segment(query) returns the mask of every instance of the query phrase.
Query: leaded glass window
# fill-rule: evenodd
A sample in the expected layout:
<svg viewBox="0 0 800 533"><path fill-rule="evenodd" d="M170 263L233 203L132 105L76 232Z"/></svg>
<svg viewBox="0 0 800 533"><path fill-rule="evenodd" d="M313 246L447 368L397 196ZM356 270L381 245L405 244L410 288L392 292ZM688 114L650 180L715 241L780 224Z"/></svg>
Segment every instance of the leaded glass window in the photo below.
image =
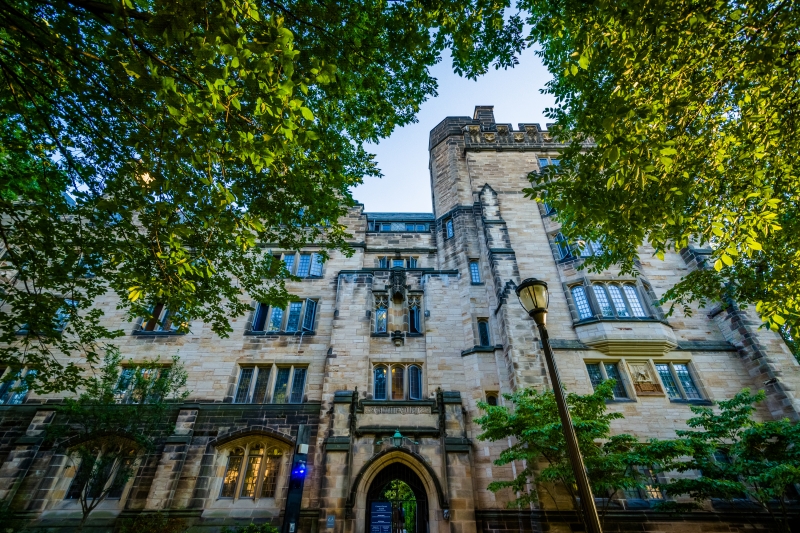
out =
<svg viewBox="0 0 800 533"><path fill-rule="evenodd" d="M630 315L627 310L624 299L622 295L622 292L619 286L611 284L607 286L607 288L618 317L629 317Z"/></svg>
<svg viewBox="0 0 800 533"><path fill-rule="evenodd" d="M375 333L386 333L388 330L388 297L377 297L375 305Z"/></svg>
<svg viewBox="0 0 800 533"><path fill-rule="evenodd" d="M686 399L701 399L702 397L694 382L687 364L674 364L673 367L677 376L684 393Z"/></svg>
<svg viewBox="0 0 800 533"><path fill-rule="evenodd" d="M226 469L223 481L222 489L220 495L221 498L233 498L235 494L237 484L238 484L239 475L244 457L244 448L235 448L229 455Z"/></svg>
<svg viewBox="0 0 800 533"><path fill-rule="evenodd" d="M593 284L592 287L595 297L600 308L601 314L605 317L614 317L614 311L608 298L605 287L601 285L597 284Z"/></svg>
<svg viewBox="0 0 800 533"><path fill-rule="evenodd" d="M448 239L453 237L454 235L454 228L452 219L448 219L445 224L446 232L446 238Z"/></svg>
<svg viewBox="0 0 800 533"><path fill-rule="evenodd" d="M614 398L628 398L627 392L624 386L620 371L617 363L605 363L604 365L607 377L611 379L615 380L614 391Z"/></svg>
<svg viewBox="0 0 800 533"><path fill-rule="evenodd" d="M419 366L413 365L409 367L408 372L409 399L414 400L418 400L422 398L421 370Z"/></svg>
<svg viewBox="0 0 800 533"><path fill-rule="evenodd" d="M302 302L291 302L289 308L289 312L286 325L286 332L294 332L298 331L300 320L301 312L303 304Z"/></svg>
<svg viewBox="0 0 800 533"><path fill-rule="evenodd" d="M385 366L377 366L374 370L374 390L373 397L377 400L387 400L387 370Z"/></svg>
<svg viewBox="0 0 800 533"><path fill-rule="evenodd" d="M632 313L635 317L643 317L647 316L639 298L638 292L634 286L630 284L625 284L623 287L624 292L630 306Z"/></svg>
<svg viewBox="0 0 800 533"><path fill-rule="evenodd" d="M312 258L311 262L310 273L309 271L310 276L322 276L322 269L323 265L322 260L322 255L315 253L310 257Z"/></svg>
<svg viewBox="0 0 800 533"><path fill-rule="evenodd" d="M272 332L276 332L281 330L283 320L283 316L284 312L283 309L277 308L273 308L270 319L268 331Z"/></svg>
<svg viewBox="0 0 800 533"><path fill-rule="evenodd" d="M390 372L391 376L391 396L392 400L403 400L405 395L404 384L404 367L397 365L393 365Z"/></svg>
<svg viewBox="0 0 800 533"><path fill-rule="evenodd" d="M308 277L310 271L311 259L311 254L300 254L299 259L296 276L303 278Z"/></svg>
<svg viewBox="0 0 800 533"><path fill-rule="evenodd" d="M656 369L663 383L669 397L673 399L679 399L682 397L670 368L670 364L656 364Z"/></svg>
<svg viewBox="0 0 800 533"><path fill-rule="evenodd" d="M469 263L471 282L475 284L482 282L481 279L479 265L477 261L472 261Z"/></svg>
<svg viewBox="0 0 800 533"><path fill-rule="evenodd" d="M571 290L578 314L580 320L592 317L591 308L583 286L574 286Z"/></svg>
<svg viewBox="0 0 800 533"><path fill-rule="evenodd" d="M589 375L591 383L594 389L604 381L603 375L600 369L600 363L587 363L586 365L587 371Z"/></svg>

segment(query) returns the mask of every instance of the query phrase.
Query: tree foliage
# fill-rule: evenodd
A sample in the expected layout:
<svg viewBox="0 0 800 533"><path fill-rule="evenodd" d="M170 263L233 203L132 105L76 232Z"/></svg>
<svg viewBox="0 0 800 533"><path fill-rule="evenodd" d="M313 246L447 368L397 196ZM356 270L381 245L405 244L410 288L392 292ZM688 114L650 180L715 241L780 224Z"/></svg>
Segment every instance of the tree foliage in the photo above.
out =
<svg viewBox="0 0 800 533"><path fill-rule="evenodd" d="M531 40L538 44L543 61L554 77L545 90L556 97L557 106L547 111L555 121L559 139L570 144L563 154L561 166L531 177L533 187L526 192L555 206L567 237L601 240L605 254L586 260L589 267L600 270L618 262L626 273L633 271L638 247L649 241L658 257L693 243L714 249L709 267L690 273L664 297L683 307L696 300L751 302L772 327L800 324L800 233L798 211L800 137L798 133L800 90L800 18L794 1L649 0L581 2L573 0L542 2L524 0L519 4L530 12Z"/></svg>
<svg viewBox="0 0 800 533"><path fill-rule="evenodd" d="M511 437L515 443L501 453L495 464L503 466L516 461L518 475L512 480L493 481L488 488L494 492L509 487L519 496L509 504L516 507L525 507L542 497L541 491L548 491L548 486L567 491L575 509L580 509L575 481L554 396L552 391L541 392L528 388L503 396L513 404L513 409L503 406L490 406L484 402L478 404L487 413L476 420L483 432L478 436L479 440L504 441ZM614 379L601 383L591 395L567 394L567 400L580 449L584 459L593 494L597 497L608 497L600 511L604 516L610 500L619 490L645 488L647 480L637 467L650 465L647 445L634 436L626 434L611 435L610 424L615 420L623 418L622 413L608 412L606 401L613 398ZM550 497L557 506L556 496L551 493Z"/></svg>
<svg viewBox="0 0 800 533"><path fill-rule="evenodd" d="M98 364L117 332L105 329L93 301L108 290L117 295L129 318L148 317L155 302L165 303L182 332L200 318L221 336L230 333L230 319L248 311L243 294L275 306L288 301L284 283L290 274L270 254L271 247L289 251L311 243L325 250L346 249L346 229L337 222L352 202L350 187L380 173L362 144L388 136L395 127L412 122L421 103L436 92L436 81L427 71L449 47L458 73L475 78L491 67L512 67L523 44L519 16L503 17L509 0L359 1L338 2L251 0L212 2L197 0L59 0L0 2L0 243L5 263L0 324L1 362L38 371L28 375L29 384L39 391L76 390L81 376L80 358ZM65 330L52 326L66 297L74 301Z"/></svg>
<svg viewBox="0 0 800 533"><path fill-rule="evenodd" d="M787 419L759 422L753 419L756 404L765 399L763 390L753 395L749 389L745 389L731 399L718 402L718 412L709 407L689 406L696 416L686 421L691 430L677 430L678 439L661 442L661 453L658 459L659 470L666 473L700 473L695 475L673 479L661 486L669 496L686 495L697 501L713 499L749 501L756 503L773 517L783 530L789 532L789 504L797 496L791 487L800 483L800 425L791 422Z"/></svg>
<svg viewBox="0 0 800 533"><path fill-rule="evenodd" d="M122 375L121 357L113 350L105 358L100 372L85 381L85 390L75 399L67 399L57 409L57 421L48 428L47 438L57 446L66 448L66 453L76 469L72 484L79 489L78 497L83 514L81 528L92 511L113 491L121 490L136 471L140 457L153 451L156 439L162 432L171 430L164 423L170 404L185 398L189 393L184 390L187 373L176 356L167 366L157 359L128 366L126 374Z"/></svg>

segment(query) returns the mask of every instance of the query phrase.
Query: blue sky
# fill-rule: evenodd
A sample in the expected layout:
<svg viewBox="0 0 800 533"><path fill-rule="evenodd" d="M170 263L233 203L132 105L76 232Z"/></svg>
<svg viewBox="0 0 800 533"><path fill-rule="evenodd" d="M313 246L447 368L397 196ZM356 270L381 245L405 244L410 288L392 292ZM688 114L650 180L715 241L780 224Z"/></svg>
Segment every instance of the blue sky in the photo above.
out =
<svg viewBox="0 0 800 533"><path fill-rule="evenodd" d="M539 93L551 76L531 49L522 52L519 66L509 70L491 71L476 81L467 80L454 74L449 58L433 68L432 72L439 82L438 96L427 101L421 107L417 122L396 130L393 135L379 144L370 146L384 175L383 179L366 178L364 183L353 191L355 199L365 205L365 210L373 212L431 212L430 182L428 164L428 136L431 129L447 116L472 116L475 105L494 105L495 119L500 122L516 124L522 122L546 122L543 111L554 104L553 97Z"/></svg>

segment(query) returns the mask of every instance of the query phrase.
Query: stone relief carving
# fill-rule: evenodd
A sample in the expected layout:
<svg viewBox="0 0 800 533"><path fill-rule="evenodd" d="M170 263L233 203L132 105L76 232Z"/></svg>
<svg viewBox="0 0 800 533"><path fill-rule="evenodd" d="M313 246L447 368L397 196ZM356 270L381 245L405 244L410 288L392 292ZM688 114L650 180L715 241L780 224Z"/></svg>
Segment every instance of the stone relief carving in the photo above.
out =
<svg viewBox="0 0 800 533"><path fill-rule="evenodd" d="M646 361L628 361L627 363L637 395L663 395L663 391L660 384L655 380L650 364Z"/></svg>

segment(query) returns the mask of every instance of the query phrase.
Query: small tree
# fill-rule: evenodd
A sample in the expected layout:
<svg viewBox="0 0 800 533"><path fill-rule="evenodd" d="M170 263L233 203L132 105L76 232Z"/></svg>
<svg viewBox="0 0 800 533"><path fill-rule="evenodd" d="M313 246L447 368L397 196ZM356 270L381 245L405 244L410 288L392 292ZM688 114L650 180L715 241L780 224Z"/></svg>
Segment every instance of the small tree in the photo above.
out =
<svg viewBox="0 0 800 533"><path fill-rule="evenodd" d="M659 471L700 472L699 476L673 480L660 486L669 495L688 495L698 502L713 498L726 500L745 499L752 501L768 512L784 532L789 532L788 502L792 485L800 483L800 426L786 419L763 422L754 421L752 417L756 404L764 400L765 394L761 391L754 395L749 389L745 389L729 400L718 402L718 413L709 407L690 406L696 416L688 420L687 425L695 430L677 430L678 439L661 443L667 452L660 462ZM684 456L669 450L669 447L686 452Z"/></svg>
<svg viewBox="0 0 800 533"><path fill-rule="evenodd" d="M494 492L509 487L519 495L509 506L523 507L539 499L538 490L547 488L542 484L554 484L565 489L572 501L574 508L579 509L578 497L553 391L541 392L529 388L503 396L514 405L513 411L503 406L490 406L482 401L479 405L487 413L476 421L483 431L477 439L495 441L512 438L517 442L501 453L495 464L505 465L514 461L521 461L525 466L512 481L493 481L488 488ZM618 490L644 488L645 480L637 467L650 464L646 444L640 443L636 437L626 434L610 435L610 422L624 417L621 413L607 412L606 400L612 399L614 380L608 380L597 387L592 395L568 394L567 400L593 491L596 496L608 496L600 510L601 517L605 516L611 499ZM536 473L536 468L542 458L548 465Z"/></svg>
<svg viewBox="0 0 800 533"><path fill-rule="evenodd" d="M88 379L86 389L77 399L68 399L58 409L60 421L49 430L48 437L67 449L68 456L76 467L76 473L70 489L80 501L83 515L78 531L82 530L89 515L110 493L121 490L133 475L137 466L137 458L153 450L156 436L164 429L165 415L171 400L183 400L189 392L183 391L186 381L186 372L175 356L167 366L157 359L122 368L120 354L114 349L107 355L100 373Z"/></svg>

